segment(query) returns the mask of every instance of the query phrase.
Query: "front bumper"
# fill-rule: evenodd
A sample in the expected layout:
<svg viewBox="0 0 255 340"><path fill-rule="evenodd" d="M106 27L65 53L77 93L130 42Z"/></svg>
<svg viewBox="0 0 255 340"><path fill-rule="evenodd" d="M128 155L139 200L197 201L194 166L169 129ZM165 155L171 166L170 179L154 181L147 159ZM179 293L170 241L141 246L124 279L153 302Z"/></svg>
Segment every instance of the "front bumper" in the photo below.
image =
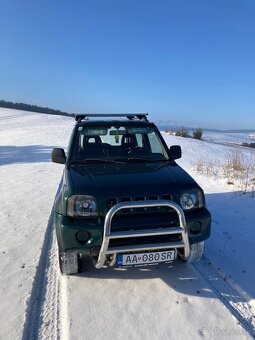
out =
<svg viewBox="0 0 255 340"><path fill-rule="evenodd" d="M159 200L160 201L150 201L124 202L118 203L111 208L108 212L105 219L104 228L103 240L96 265L96 268L101 268L105 264L107 255L111 256L111 261L110 265L114 265L116 261L116 257L118 253L123 253L141 251L146 251L183 248L183 255L184 259L188 259L190 252L190 247L186 222L183 211L175 202ZM112 219L117 212L126 209L147 208L151 208L153 207L167 207L174 210L178 216L179 220L179 226L173 227L147 229L143 230L117 231L112 231ZM178 235L181 240L173 242L170 241L161 243L155 242L148 244L143 243L143 237L152 236L157 236L157 235L161 236L174 235ZM140 244L136 245L127 245L116 247L110 245L110 240L115 239L123 239L136 238L140 238Z"/></svg>
<svg viewBox="0 0 255 340"><path fill-rule="evenodd" d="M210 214L206 208L190 211L183 212L179 205L171 201L150 201L124 202L117 204L111 208L104 219L85 221L83 219L75 220L55 213L55 223L59 250L65 252L74 252L91 255L97 249L97 255L101 254L99 257L99 262L96 267L101 267L106 255L113 255L114 258L117 253L152 250L153 249L175 249L181 247L185 249L184 256L187 257L189 245L206 240L210 236L211 218ZM112 224L114 215L120 210L132 207L155 207L160 205L169 207L175 210L175 219L171 218L167 216L168 225L163 225L162 220L160 226L155 228L150 225L149 229L142 228L138 230L128 231L127 228L116 230L116 225ZM80 232L85 230L89 236L85 242L81 242L76 235ZM130 215L123 216L119 219L117 224L122 225L125 221L128 226ZM128 240L128 246L123 245L122 240ZM150 223L143 216L144 224ZM147 240L149 238L153 238L153 243ZM142 242L137 247L137 240Z"/></svg>

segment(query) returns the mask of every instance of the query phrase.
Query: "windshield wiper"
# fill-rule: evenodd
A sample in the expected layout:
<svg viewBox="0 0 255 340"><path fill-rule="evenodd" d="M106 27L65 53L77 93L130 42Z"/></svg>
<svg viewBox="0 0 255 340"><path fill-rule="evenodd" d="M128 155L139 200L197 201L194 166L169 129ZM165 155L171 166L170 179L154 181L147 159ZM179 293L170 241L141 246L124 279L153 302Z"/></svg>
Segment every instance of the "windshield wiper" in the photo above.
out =
<svg viewBox="0 0 255 340"><path fill-rule="evenodd" d="M152 163L155 163L168 162L168 160L158 160L150 159L142 158L138 158L130 157L132 158L123 159L123 161L134 162Z"/></svg>
<svg viewBox="0 0 255 340"><path fill-rule="evenodd" d="M72 159L71 164L91 164L95 163L93 164L102 163L110 163L121 164L125 164L124 162L120 161L105 159L86 159L82 160L73 160Z"/></svg>

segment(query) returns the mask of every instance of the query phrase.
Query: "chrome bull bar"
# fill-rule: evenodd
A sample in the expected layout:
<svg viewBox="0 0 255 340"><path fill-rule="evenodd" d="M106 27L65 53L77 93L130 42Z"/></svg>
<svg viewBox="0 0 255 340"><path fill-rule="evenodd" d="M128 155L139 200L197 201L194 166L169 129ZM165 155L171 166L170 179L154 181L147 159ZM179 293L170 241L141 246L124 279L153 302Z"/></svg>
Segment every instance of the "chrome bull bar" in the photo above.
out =
<svg viewBox="0 0 255 340"><path fill-rule="evenodd" d="M104 225L103 239L97 262L95 265L98 269L104 266L107 255L112 255L110 266L115 265L117 254L131 252L140 251L184 248L183 258L187 259L190 253L190 248L186 220L182 209L179 205L172 201L166 200L147 200L145 201L136 201L122 202L118 203L112 207L110 209L106 215ZM124 209L141 208L149 208L151 207L168 207L174 209L178 216L180 226L176 227L171 227L150 229L131 231L111 231L111 225L113 216L119 211ZM182 234L182 240L174 242L156 243L135 245L131 245L115 247L109 247L109 243L111 239L139 237L158 235L169 235L172 234Z"/></svg>

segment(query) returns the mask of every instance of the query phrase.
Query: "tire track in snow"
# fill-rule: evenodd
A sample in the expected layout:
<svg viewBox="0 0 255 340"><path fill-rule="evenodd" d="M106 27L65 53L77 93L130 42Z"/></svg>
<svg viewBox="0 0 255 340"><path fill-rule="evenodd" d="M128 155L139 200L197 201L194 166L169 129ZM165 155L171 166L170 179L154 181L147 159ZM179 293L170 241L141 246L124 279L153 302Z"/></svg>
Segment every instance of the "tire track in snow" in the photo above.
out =
<svg viewBox="0 0 255 340"><path fill-rule="evenodd" d="M218 299L228 308L232 315L234 315L242 327L255 339L255 316L251 306L249 304L230 284L226 282L222 276L218 273L217 269L210 265L210 262L208 258L204 256L200 262L193 264L193 266L197 272L199 276L207 282L215 294Z"/></svg>
<svg viewBox="0 0 255 340"><path fill-rule="evenodd" d="M55 235L53 221L53 209L52 209L45 235L42 249L32 288L31 295L28 303L22 338L23 340L46 339L60 339L60 306L60 299L61 281L60 275L57 270L56 245Z"/></svg>

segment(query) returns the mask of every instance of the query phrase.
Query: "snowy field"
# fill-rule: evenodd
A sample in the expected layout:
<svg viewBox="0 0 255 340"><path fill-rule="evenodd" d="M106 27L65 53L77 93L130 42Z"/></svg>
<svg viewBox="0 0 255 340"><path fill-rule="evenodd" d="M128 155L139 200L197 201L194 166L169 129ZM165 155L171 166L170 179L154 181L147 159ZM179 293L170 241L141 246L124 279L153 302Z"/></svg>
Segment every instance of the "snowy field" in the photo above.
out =
<svg viewBox="0 0 255 340"><path fill-rule="evenodd" d="M212 237L208 240L204 259L195 265L186 265L177 260L172 265L137 269L107 269L86 271L76 276L63 277L59 274L56 256L56 244L53 231L52 218L52 206L61 176L63 167L50 161L50 152L53 147L66 147L74 122L71 118L4 109L0 109L0 188L2 196L0 215L0 268L1 272L0 287L0 317L1 321L0 339L126 339L182 339L221 338L250 339L255 338L255 275L254 271L255 249L254 227L255 211L255 199L251 193L241 194L236 187L227 184L226 179L215 176L206 176L195 171L196 160L201 157L213 160L216 166L225 160L227 154L233 151L233 146L220 145L206 141L200 141L162 134L169 145L178 144L183 147L183 158L177 162L204 188L208 207L212 214ZM254 158L255 149L243 149L246 158Z"/></svg>
<svg viewBox="0 0 255 340"><path fill-rule="evenodd" d="M255 132L253 133L229 133L219 132L203 131L203 135L202 138L203 140L212 142L228 144L237 144L241 145L243 143L255 143Z"/></svg>

